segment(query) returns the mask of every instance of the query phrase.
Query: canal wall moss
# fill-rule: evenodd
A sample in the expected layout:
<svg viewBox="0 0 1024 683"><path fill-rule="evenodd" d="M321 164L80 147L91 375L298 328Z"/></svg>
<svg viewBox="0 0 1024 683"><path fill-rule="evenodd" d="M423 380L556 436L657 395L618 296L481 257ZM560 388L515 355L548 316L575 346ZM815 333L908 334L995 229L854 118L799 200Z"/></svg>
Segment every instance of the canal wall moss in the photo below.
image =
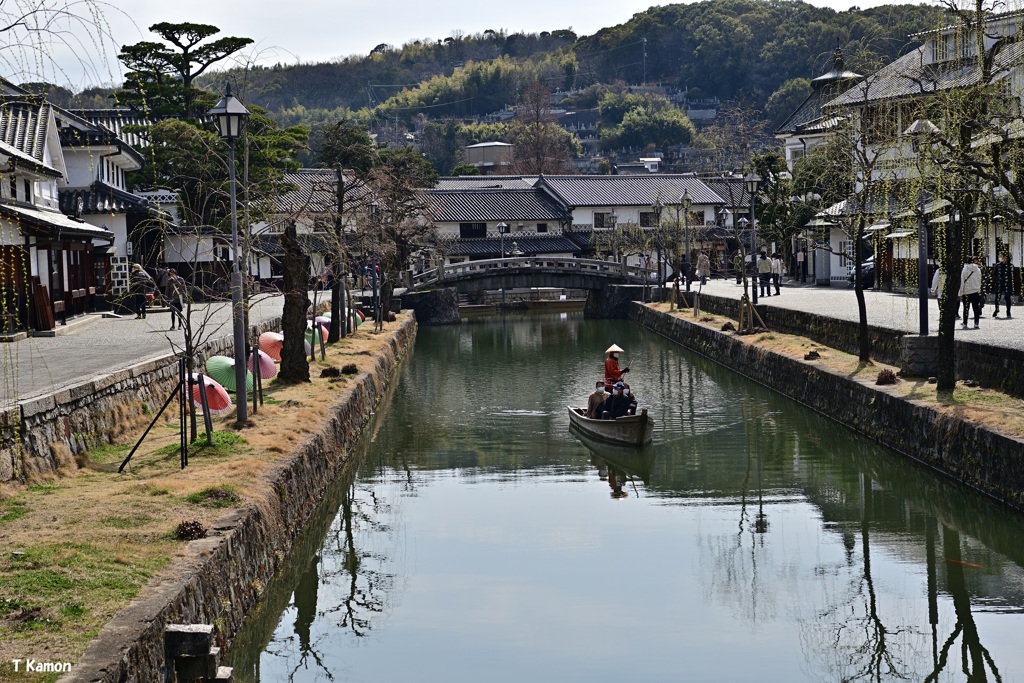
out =
<svg viewBox="0 0 1024 683"><path fill-rule="evenodd" d="M171 623L215 624L219 647L225 650L248 612L260 598L303 527L349 458L350 448L359 437L397 375L400 362L411 350L416 334L416 323L412 316L403 316L391 332L387 346L375 357L373 367L351 385L350 391L330 410L330 416L311 436L285 456L266 476L261 495L245 507L228 513L212 528L210 537L190 542L185 552L148 585L143 594L105 625L61 683L108 683L161 681L165 680L164 627Z"/></svg>
<svg viewBox="0 0 1024 683"><path fill-rule="evenodd" d="M943 473L1024 512L1024 442L995 432L983 426L898 395L866 381L843 375L809 361L792 358L757 346L751 339L720 331L635 303L630 310L630 319L650 330L826 416L887 447Z"/></svg>

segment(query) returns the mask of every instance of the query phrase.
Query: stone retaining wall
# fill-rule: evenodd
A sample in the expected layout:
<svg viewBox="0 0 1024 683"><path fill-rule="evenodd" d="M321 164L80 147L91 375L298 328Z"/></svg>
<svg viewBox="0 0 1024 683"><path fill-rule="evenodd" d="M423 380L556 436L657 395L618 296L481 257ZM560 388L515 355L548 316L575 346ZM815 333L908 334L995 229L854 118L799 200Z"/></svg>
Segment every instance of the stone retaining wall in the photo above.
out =
<svg viewBox="0 0 1024 683"><path fill-rule="evenodd" d="M927 405L896 395L887 389L837 373L809 361L793 359L762 348L730 333L725 333L634 303L629 317L644 327L814 410L892 449L919 461L1020 510L1024 510L1024 441L1001 435L976 424L938 411Z"/></svg>
<svg viewBox="0 0 1024 683"><path fill-rule="evenodd" d="M974 379L984 387L989 387L1019 398L1024 398L1024 351L957 340L956 345L957 379ZM757 310L770 330L806 337L826 346L854 354L858 353L857 341L858 323L758 303ZM900 365L901 339L907 332L883 327L869 326L873 358L887 364ZM736 318L738 314L738 301L726 297L702 295L701 308L706 312Z"/></svg>
<svg viewBox="0 0 1024 683"><path fill-rule="evenodd" d="M56 472L67 467L74 467L74 457L101 443L109 443L126 427L145 420L147 414L160 408L175 385L177 377L177 357L170 353L110 374L90 379L55 392L21 401L0 414L0 482L16 480L24 481L27 475ZM233 338L229 336L206 343L196 360L201 364L208 356L233 353ZM251 340L264 331L280 329L280 318L274 318L250 329Z"/></svg>
<svg viewBox="0 0 1024 683"><path fill-rule="evenodd" d="M123 610L103 628L62 683L108 683L163 681L164 656L163 631L166 623L215 623L220 647L225 648L289 552L292 543L348 457L349 448L359 436L396 375L400 360L410 351L415 340L416 323L410 315L395 330L389 345L376 359L373 369L355 383L348 397L334 406L331 418L266 476L271 494L221 518L208 538L190 542L185 557L175 561L144 589L143 595Z"/></svg>

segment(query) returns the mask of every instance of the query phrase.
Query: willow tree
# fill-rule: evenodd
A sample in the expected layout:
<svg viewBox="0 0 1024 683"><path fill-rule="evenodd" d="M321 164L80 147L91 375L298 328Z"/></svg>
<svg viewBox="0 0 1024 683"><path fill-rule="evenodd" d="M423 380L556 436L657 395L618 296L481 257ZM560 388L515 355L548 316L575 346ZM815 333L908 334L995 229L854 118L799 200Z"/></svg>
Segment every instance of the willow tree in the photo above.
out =
<svg viewBox="0 0 1024 683"><path fill-rule="evenodd" d="M1016 13L995 14L1004 4L985 0L972 0L962 4L956 0L943 1L954 23L931 34L926 45L933 52L936 70L907 77L920 94L919 121L929 122L919 130L918 156L936 172L925 175L923 183L931 195L948 203L947 215L935 247L944 269L944 285L940 303L937 390L952 391L956 382L955 329L958 314L960 274L963 261L970 254L978 220L991 219L992 199L997 192L1008 197L1018 211L1024 209L1024 194L1019 175L1019 143L1011 140L1014 116L1020 106L1020 94L1014 84L1024 67L1024 55L1018 45L1024 37L1016 28ZM958 79L948 78L953 73L966 74Z"/></svg>

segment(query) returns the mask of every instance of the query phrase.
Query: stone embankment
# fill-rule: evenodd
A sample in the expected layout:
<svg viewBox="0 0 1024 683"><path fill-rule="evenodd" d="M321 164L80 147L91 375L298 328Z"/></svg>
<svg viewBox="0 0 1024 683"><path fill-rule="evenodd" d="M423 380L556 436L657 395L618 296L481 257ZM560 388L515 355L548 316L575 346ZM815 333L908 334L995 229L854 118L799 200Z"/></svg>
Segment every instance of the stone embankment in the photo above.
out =
<svg viewBox="0 0 1024 683"><path fill-rule="evenodd" d="M165 662L163 632L168 623L214 623L221 645L226 646L285 558L302 527L347 460L350 447L358 439L397 374L400 361L410 351L415 340L416 324L413 316L401 317L386 348L375 358L373 368L359 378L331 410L332 417L267 473L266 494L243 508L228 513L215 525L210 537L190 542L185 555L172 563L135 600L104 627L62 683L162 681Z"/></svg>
<svg viewBox="0 0 1024 683"><path fill-rule="evenodd" d="M956 339L956 374L959 379L973 379L982 387L991 388L1015 397L1024 398L1024 352L1015 349ZM774 331L802 336L829 347L854 354L858 352L858 322L840 319L761 303L756 307L768 328ZM888 364L901 365L901 339L907 335L905 331L869 325L873 358ZM736 318L739 304L736 299L704 294L701 298L701 311Z"/></svg>
<svg viewBox="0 0 1024 683"><path fill-rule="evenodd" d="M844 375L810 361L793 358L758 346L750 337L740 337L635 303L630 310L630 320L822 414L883 445L940 471L1019 510L1024 511L1024 442L921 402L909 399L864 380Z"/></svg>
<svg viewBox="0 0 1024 683"><path fill-rule="evenodd" d="M0 412L0 482L23 481L35 475L75 468L74 458L100 443L109 443L144 420L149 412L158 410L177 382L176 355L169 353L164 356L147 360L111 374L93 378L58 391L24 400ZM233 346L232 338L228 336L205 343L197 355L199 365L211 355L231 353ZM263 331L280 329L280 318L273 318L251 328L250 338L255 339Z"/></svg>

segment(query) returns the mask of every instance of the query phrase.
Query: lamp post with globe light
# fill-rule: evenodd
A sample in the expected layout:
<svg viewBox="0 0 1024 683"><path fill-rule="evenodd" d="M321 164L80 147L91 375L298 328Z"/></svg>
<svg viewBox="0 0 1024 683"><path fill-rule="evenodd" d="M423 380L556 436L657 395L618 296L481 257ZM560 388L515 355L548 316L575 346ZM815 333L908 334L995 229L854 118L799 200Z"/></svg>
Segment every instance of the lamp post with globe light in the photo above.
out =
<svg viewBox="0 0 1024 683"><path fill-rule="evenodd" d="M228 142L229 150L228 168L229 174L230 209L233 257L232 262L231 289L237 413L236 422L240 427L247 422L247 370L246 363L244 310L238 232L235 161L235 142L242 134L250 113L240 101L231 95L230 84L228 84L225 96L207 113L214 120L220 137Z"/></svg>

